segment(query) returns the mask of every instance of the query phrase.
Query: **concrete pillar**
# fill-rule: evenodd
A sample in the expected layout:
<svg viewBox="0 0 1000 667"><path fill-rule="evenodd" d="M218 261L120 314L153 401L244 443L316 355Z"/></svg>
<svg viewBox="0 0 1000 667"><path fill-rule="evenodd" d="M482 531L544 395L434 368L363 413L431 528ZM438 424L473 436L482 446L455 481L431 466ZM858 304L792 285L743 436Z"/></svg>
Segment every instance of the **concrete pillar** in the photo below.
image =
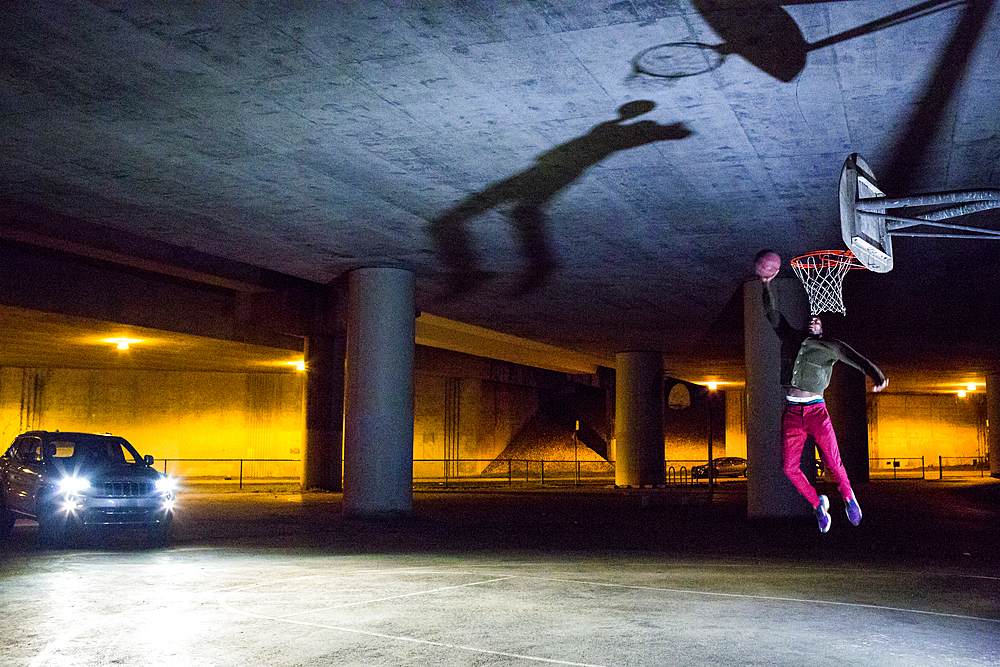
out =
<svg viewBox="0 0 1000 667"><path fill-rule="evenodd" d="M363 268L352 271L348 278L348 299L345 388L344 485L344 513L350 515L369 516L409 514L412 510L415 324L414 276L410 271L394 268Z"/></svg>
<svg viewBox="0 0 1000 667"><path fill-rule="evenodd" d="M785 404L785 395L780 383L780 341L764 314L762 298L762 283L756 278L744 284L744 337L745 341L746 411L748 516L752 518L772 518L805 515L812 510L783 472L783 449L781 439L781 418ZM770 287L776 298L779 310L793 327L804 328L809 318L808 299L798 279L780 277L773 280Z"/></svg>
<svg viewBox="0 0 1000 667"><path fill-rule="evenodd" d="M853 487L858 489L869 481L869 450L866 376L860 371L843 363L836 363L830 385L824 393L830 415L837 437L841 458Z"/></svg>
<svg viewBox="0 0 1000 667"><path fill-rule="evenodd" d="M306 368L305 397L305 447L302 483L303 489L317 489L335 492L342 491L342 473L344 394L345 337L341 335L329 335L311 334L306 339L304 360Z"/></svg>
<svg viewBox="0 0 1000 667"><path fill-rule="evenodd" d="M1000 478L1000 373L988 373L986 379L987 429L987 443L991 477Z"/></svg>
<svg viewBox="0 0 1000 667"><path fill-rule="evenodd" d="M616 485L636 488L665 483L664 459L663 412L663 366L662 353L658 351L632 351L617 353L616 358L616 403L615 436Z"/></svg>

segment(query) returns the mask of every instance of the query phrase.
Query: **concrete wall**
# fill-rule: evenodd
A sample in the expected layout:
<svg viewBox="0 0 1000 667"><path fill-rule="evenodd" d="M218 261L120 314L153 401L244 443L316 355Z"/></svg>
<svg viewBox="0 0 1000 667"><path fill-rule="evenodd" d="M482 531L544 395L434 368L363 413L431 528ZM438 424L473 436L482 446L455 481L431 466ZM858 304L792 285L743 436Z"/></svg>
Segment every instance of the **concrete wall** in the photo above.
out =
<svg viewBox="0 0 1000 667"><path fill-rule="evenodd" d="M414 442L415 476L426 477L444 474L444 460L462 462L460 469L455 463L449 466L448 475L467 475L480 473L504 450L518 432L537 411L539 406L538 390L532 387L494 382L476 377L444 376L420 370L416 375Z"/></svg>
<svg viewBox="0 0 1000 667"><path fill-rule="evenodd" d="M264 459L295 459L295 463L260 463L244 468L244 476L299 476L303 419L303 376L289 373L257 374L115 370L1 368L0 373L0 441L5 446L21 431L32 429L99 432L110 432L125 437L143 454L152 454L157 460L187 458ZM169 471L190 475L238 475L239 464L193 463L170 464Z"/></svg>
<svg viewBox="0 0 1000 667"><path fill-rule="evenodd" d="M727 445L728 430L727 417L728 393L723 391L710 392L704 387L669 378L665 382L664 395L667 406L664 412L664 457L667 461L688 462L703 462L707 460L708 452L709 422L711 417L713 458L731 455L742 455L729 452ZM742 452L745 456L745 435Z"/></svg>
<svg viewBox="0 0 1000 667"><path fill-rule="evenodd" d="M292 373L262 373L256 374L120 370L42 369L0 368L0 442L4 448L18 433L31 429L111 432L127 438L143 453L158 459L295 459L295 463L245 463L244 476L298 476L301 472L304 376ZM415 382L414 460L417 477L444 474L443 460L452 461L449 474L478 474L495 459L538 411L545 385L566 382L566 376L457 353L421 348ZM232 476L239 473L239 463L169 462L169 471L188 476ZM420 464L419 459L432 459L434 463Z"/></svg>
<svg viewBox="0 0 1000 667"><path fill-rule="evenodd" d="M869 395L869 457L874 458L918 459L923 456L927 465L937 466L939 457L983 457L986 452L985 393L973 394L961 398L954 394L917 395L897 394ZM908 466L904 463L904 468L920 465L917 461Z"/></svg>
<svg viewBox="0 0 1000 667"><path fill-rule="evenodd" d="M303 375L288 373L252 374L115 370L0 368L0 446L5 448L19 432L30 429L75 430L118 433L130 440L143 453L157 458L296 459L295 464L261 463L245 466L245 476L298 476L301 466ZM425 351L416 375L414 459L434 459L433 470L414 465L418 477L444 473L442 460L466 462L451 464L450 474L477 475L499 456L538 411L549 388L539 387L545 378L520 369L493 367L487 360L455 353ZM986 449L984 396L869 394L870 457L875 458L925 459L927 466L937 465L938 457L984 457ZM705 458L707 413L697 398L690 408L665 411L665 458L671 460ZM726 392L726 417L717 416L713 454L746 456L746 438L742 430L743 392L731 389ZM170 470L191 475L238 475L238 464L170 463Z"/></svg>
<svg viewBox="0 0 1000 667"><path fill-rule="evenodd" d="M484 381L479 416L480 437L472 457L481 461L487 461L499 456L537 411L539 407L539 395L536 389L529 387ZM483 462L482 467L487 465Z"/></svg>
<svg viewBox="0 0 1000 667"><path fill-rule="evenodd" d="M746 391L740 387L730 387L725 390L726 394L726 435L725 440L726 456L737 456L746 458L747 454L746 411Z"/></svg>

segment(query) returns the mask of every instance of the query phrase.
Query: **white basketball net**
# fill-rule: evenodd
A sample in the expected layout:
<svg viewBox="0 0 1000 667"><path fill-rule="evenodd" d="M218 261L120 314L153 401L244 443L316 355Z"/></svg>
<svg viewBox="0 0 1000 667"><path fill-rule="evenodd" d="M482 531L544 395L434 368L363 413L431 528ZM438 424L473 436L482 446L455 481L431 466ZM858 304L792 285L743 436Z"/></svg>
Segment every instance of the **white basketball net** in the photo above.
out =
<svg viewBox="0 0 1000 667"><path fill-rule="evenodd" d="M862 266L850 251L819 251L794 258L790 263L806 290L809 300L811 315L817 315L822 312L835 312L847 314L842 297L842 281L847 272L853 268L861 268Z"/></svg>

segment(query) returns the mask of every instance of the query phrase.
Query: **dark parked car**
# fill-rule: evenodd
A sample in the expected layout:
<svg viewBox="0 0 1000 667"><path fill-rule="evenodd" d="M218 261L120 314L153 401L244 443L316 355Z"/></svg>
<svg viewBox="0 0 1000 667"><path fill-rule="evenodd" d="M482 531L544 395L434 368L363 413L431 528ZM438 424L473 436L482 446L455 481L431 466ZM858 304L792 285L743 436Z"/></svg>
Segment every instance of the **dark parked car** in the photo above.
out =
<svg viewBox="0 0 1000 667"><path fill-rule="evenodd" d="M713 469L713 477L746 477L747 471L747 463L746 459L739 457L721 457L713 459L712 463ZM692 479L708 478L708 464L692 467Z"/></svg>
<svg viewBox="0 0 1000 667"><path fill-rule="evenodd" d="M142 457L128 441L119 436L66 432L31 431L18 436L0 458L0 535L9 535L18 516L38 521L40 538L54 542L90 527L137 527L147 530L152 541L163 542L169 535L175 501L174 480L154 470L152 456Z"/></svg>

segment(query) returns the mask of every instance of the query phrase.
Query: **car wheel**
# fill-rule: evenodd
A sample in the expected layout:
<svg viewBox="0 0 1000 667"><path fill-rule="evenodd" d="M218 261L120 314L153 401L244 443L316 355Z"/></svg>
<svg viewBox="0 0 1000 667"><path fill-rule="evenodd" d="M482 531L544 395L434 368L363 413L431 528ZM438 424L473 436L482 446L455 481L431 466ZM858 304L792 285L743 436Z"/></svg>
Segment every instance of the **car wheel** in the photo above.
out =
<svg viewBox="0 0 1000 667"><path fill-rule="evenodd" d="M151 547L162 547L167 545L170 541L171 533L172 521L168 519L160 523L152 525L147 529L148 540Z"/></svg>
<svg viewBox="0 0 1000 667"><path fill-rule="evenodd" d="M44 510L39 512L37 519L38 525L38 536L42 544L53 546L60 545L64 537L62 523L57 515L50 510Z"/></svg>
<svg viewBox="0 0 1000 667"><path fill-rule="evenodd" d="M42 544L53 546L62 546L78 537L79 528L70 517L62 516L54 504L50 503L39 508L37 517L39 538Z"/></svg>
<svg viewBox="0 0 1000 667"><path fill-rule="evenodd" d="M0 538L6 538L12 532L16 518L14 514L5 507L0 507Z"/></svg>

